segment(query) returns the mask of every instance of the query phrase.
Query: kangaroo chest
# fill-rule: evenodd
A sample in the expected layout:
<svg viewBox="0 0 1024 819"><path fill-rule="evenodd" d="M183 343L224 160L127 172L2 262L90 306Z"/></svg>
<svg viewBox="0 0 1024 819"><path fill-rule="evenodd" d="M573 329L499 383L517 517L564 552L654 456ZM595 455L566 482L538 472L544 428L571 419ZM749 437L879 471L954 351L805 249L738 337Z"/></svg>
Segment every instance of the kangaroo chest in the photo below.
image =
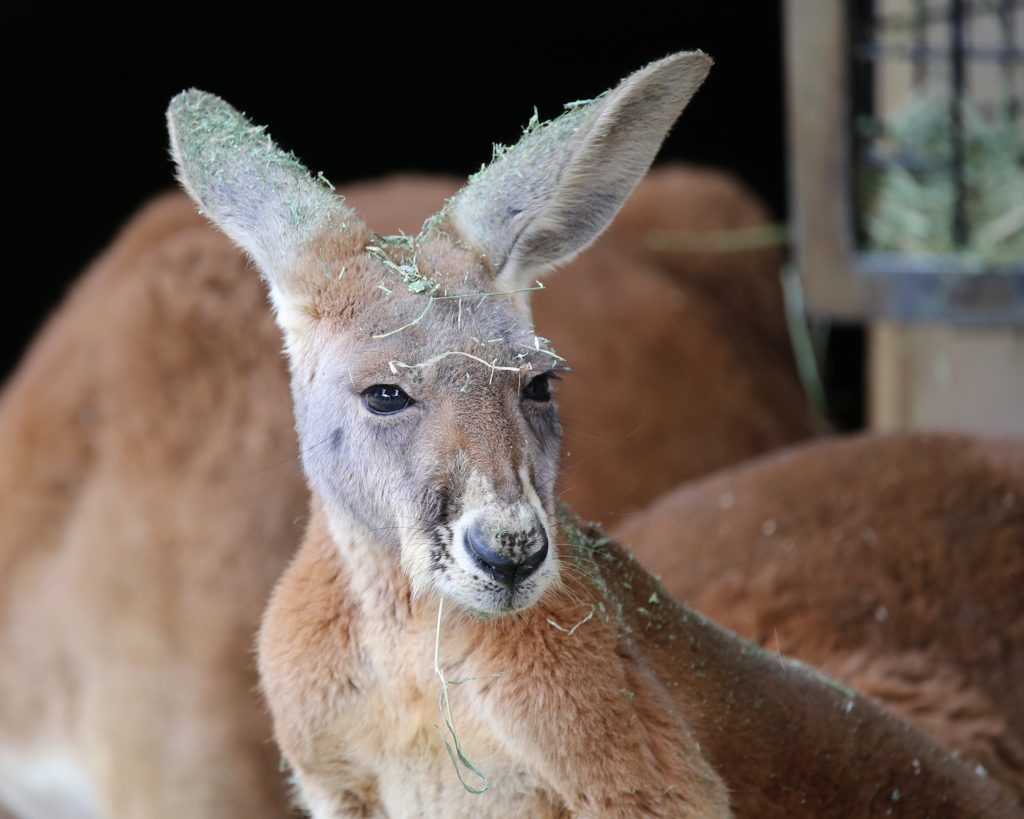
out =
<svg viewBox="0 0 1024 819"><path fill-rule="evenodd" d="M435 670L436 625L425 622L389 623L387 627L365 622L353 628L355 640L336 659L337 691L322 691L317 698L325 707L325 713L308 712L307 736L319 736L321 746L313 755L319 764L305 775L322 782L324 792L348 792L366 815L400 819L421 817L493 819L565 817L563 805L515 754L516 738L501 735L488 716L492 708L501 707L502 676L490 676L504 670L478 667L472 654L454 647L445 649L443 628L438 663L447 682L450 717L464 758L488 778L484 792L475 794L467 788L484 789L485 781L460 761L456 741L441 710L442 680Z"/></svg>
<svg viewBox="0 0 1024 819"><path fill-rule="evenodd" d="M406 574L375 551L363 551L362 560L351 560L336 540L309 540L278 586L264 620L260 643L260 667L266 697L274 709L277 740L293 768L305 805L316 819L339 819L344 816L562 819L578 814L728 816L728 797L722 782L701 754L695 736L642 656L632 654L625 625L567 594L539 609L482 622L448 605L438 631L438 597L413 597ZM438 705L443 678L448 682L451 719L459 739L458 748ZM456 763L465 783L477 789L484 784L467 765L485 774L490 787L483 793L471 793L461 782Z"/></svg>

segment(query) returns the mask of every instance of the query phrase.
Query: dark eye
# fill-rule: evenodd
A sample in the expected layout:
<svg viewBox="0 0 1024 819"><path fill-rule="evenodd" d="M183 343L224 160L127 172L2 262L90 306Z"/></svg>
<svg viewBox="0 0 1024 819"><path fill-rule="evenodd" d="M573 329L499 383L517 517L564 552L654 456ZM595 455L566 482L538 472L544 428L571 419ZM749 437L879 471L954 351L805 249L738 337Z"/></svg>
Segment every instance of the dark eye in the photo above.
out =
<svg viewBox="0 0 1024 819"><path fill-rule="evenodd" d="M364 403L371 412L384 415L393 414L405 409L415 402L399 387L392 385L375 385L363 391L362 395Z"/></svg>
<svg viewBox="0 0 1024 819"><path fill-rule="evenodd" d="M550 389L550 380L559 380L555 374L551 373L543 373L530 380L523 390L523 397L527 399L539 402L549 402L552 397Z"/></svg>

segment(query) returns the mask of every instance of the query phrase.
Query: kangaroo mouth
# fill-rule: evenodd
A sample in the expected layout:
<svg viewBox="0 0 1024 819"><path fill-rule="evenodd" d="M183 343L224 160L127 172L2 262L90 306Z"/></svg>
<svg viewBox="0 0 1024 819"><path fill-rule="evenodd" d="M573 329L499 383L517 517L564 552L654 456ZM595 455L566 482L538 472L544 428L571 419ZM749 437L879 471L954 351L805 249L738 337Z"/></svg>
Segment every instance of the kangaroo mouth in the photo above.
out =
<svg viewBox="0 0 1024 819"><path fill-rule="evenodd" d="M429 568L431 584L438 591L469 609L482 614L495 614L524 610L537 602L558 576L558 557L551 544L548 523L526 504L523 508L480 510L462 515L450 525L440 523L432 528Z"/></svg>

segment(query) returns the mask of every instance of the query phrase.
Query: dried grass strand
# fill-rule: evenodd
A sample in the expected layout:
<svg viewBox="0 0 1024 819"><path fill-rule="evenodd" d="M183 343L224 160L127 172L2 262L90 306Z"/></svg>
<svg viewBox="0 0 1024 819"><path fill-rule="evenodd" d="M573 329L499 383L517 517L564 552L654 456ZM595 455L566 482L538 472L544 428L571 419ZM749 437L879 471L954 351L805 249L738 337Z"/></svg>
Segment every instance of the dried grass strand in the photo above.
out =
<svg viewBox="0 0 1024 819"><path fill-rule="evenodd" d="M486 676L465 678L459 681L448 681L440 667L439 660L439 650L444 598L442 594L439 599L434 658L434 671L442 683L439 695L439 709L444 723L452 738L451 744L440 726L435 725L452 762L460 782L467 791L474 794L480 794L488 790L490 785L488 778L470 762L463 751L454 723L449 696L449 686L461 684L472 680L485 679L500 676L500 673ZM465 782L460 764L468 771L483 781L483 788L476 788Z"/></svg>

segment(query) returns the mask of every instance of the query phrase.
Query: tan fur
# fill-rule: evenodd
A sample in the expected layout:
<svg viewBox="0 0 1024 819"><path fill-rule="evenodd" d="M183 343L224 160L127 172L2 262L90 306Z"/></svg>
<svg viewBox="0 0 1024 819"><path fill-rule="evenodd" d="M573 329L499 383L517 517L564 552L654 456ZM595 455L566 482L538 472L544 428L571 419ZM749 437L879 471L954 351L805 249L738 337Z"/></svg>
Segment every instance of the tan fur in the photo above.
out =
<svg viewBox="0 0 1024 819"><path fill-rule="evenodd" d="M1012 806L996 797L992 784L939 753L925 740L863 699L851 700L800 668L758 651L676 605L652 579L611 545L606 579L622 607L623 622L595 617L570 636L552 626L580 623L596 600L567 593L524 612L512 622L449 618L442 632L442 664L454 679L503 672L501 677L463 685L455 699L463 748L492 779L492 791L476 797L463 791L434 731L437 683L429 671L436 606L409 598L400 575L378 577L375 589L358 585L315 519L308 541L279 588L268 614L263 640L268 695L278 708L278 740L303 779L316 783L305 792L315 816L546 816L636 816L838 817L883 816L900 800L907 816L1015 816ZM732 813L723 804L724 793L703 761L708 760L725 780Z"/></svg>
<svg viewBox="0 0 1024 819"><path fill-rule="evenodd" d="M56 628L38 619L38 595L4 603L17 628L4 639L50 648L49 659L35 651L21 653L33 666L4 662L5 744L71 746L89 769L116 759L116 775L96 776L102 811L109 816L280 816L284 810L274 751L262 740L268 730L256 704L246 697L254 678L245 676L248 637L269 584L299 536L304 493L286 439L242 476L270 474L258 487L220 479L215 484L236 495L217 498L215 509L190 502L187 523L204 531L199 540L181 532L163 537L164 550L138 554L159 576L168 600L180 599L201 618L196 628L183 625L166 661L131 651L131 645L100 625L89 629L97 638L54 645L53 635L86 625L83 615L105 621L128 616L155 635L178 619L150 605L148 615L126 605L112 591L131 578L149 598L137 567L125 575L123 551L107 557L111 535L124 525L121 511L79 533L83 524L62 509L90 485L119 508L127 491L142 489L147 503L130 507L162 528L173 514L167 497L184 479L169 471L191 451L203 451L209 475L234 473L239 451L222 427L210 427L210 415L230 403L267 416L263 423L286 431L290 422L277 339L251 272L178 194L156 202L126 229L115 247L96 265L36 345L0 407L6 453L25 451L4 461L9 467L5 498L25 498L2 521L8 546L63 555L74 542L89 570L74 587L61 586ZM221 583L193 584L194 551L176 559L185 576L170 589L160 558L191 547L229 568ZM231 508L251 517L241 528L252 532L236 558L235 537L211 538L210 531ZM189 334L187 319L211 292L233 295L215 302L217 325ZM239 326L239 341L210 347L197 357L186 344L220 327ZM390 207L375 211L352 190L349 200L385 231L411 230L420 219L383 225ZM406 204L435 182L384 185L393 198ZM82 396L94 396L134 411L91 415ZM282 497L293 499L273 526L261 525L257 516ZM7 549L3 577L34 590L13 567L27 559ZM170 412L158 399L164 381L174 385L171 398L187 401L187 412ZM96 449L96 434L119 467L102 469L86 455ZM227 691L218 706L201 692L220 676ZM137 703L135 718L152 731L139 736L125 720L129 704ZM98 686L92 696L75 685L93 667ZM150 741L153 732L165 736L178 731L175 748ZM189 475L201 498L211 489L210 479ZM141 349L118 339L145 339L152 330L155 346ZM104 355L117 348L127 373L108 364ZM163 453L144 450L165 440L182 442ZM141 436L124 423L134 417L148 422ZM271 391L254 376L256 363L276 387ZM205 373L224 381L217 390L202 386ZM186 680L167 673L184 663L191 669ZM214 716L225 724L217 736L206 736ZM208 644L232 649L222 660ZM123 392L144 373L146 379L128 395ZM90 726L74 714L96 712ZM426 197L443 196L444 182ZM42 714L52 727L40 732ZM246 432L245 441L266 440ZM185 380L178 368L189 361ZM166 709L169 696L181 703Z"/></svg>
<svg viewBox="0 0 1024 819"><path fill-rule="evenodd" d="M239 253L201 218L182 194L171 194L151 204L129 224L54 315L5 391L0 409L1 571L3 598L0 737L7 748L57 749L73 754L94 784L100 809L106 816L281 816L286 805L268 722L252 692L256 681L248 651L260 609L304 528L307 491L297 468L284 363L260 286ZM548 290L534 296L539 333L550 335L576 368L559 388L561 410L572 419L590 419L614 396L640 414L650 405L633 399L647 387L646 362L655 361L675 335L634 336L611 356L599 344L608 325L645 326L655 317L671 328L674 314L651 312L678 299L678 286L607 236L550 280ZM653 498L662 481L726 463L732 436L707 428L717 406L735 429L769 414L784 429L789 405L733 402L707 385L701 358L677 360L674 380L702 384L686 407L704 407L691 428L677 429L676 414L658 413L642 422L643 448L627 413L566 426L566 447L580 463L565 476L570 497L601 498L599 509L618 509ZM344 188L349 203L382 233L411 233L459 187L457 179L398 177ZM705 171L690 172L698 193L681 184L665 196L688 199L730 182ZM657 476L647 495L614 496L617 473ZM137 636L106 624L127 619L165 653L139 652ZM637 284L637 276L646 276L645 299L624 304L620 292ZM678 444L666 451L647 433L659 422ZM225 567L215 583L197 577L210 560ZM725 205L709 206L721 227L735 226ZM731 455L730 459L787 439L785 433ZM698 306L688 327L715 327ZM133 533L134 520L162 533L157 539ZM724 328L701 346L731 344ZM73 585L64 581L68 564L84 568ZM196 619L180 624L175 613L184 604ZM91 689L77 684L90 670L99 676ZM126 585L139 591L134 602L116 590ZM210 419L234 416L235 431ZM165 587L161 600L153 599L148 583ZM172 500L184 491L201 503ZM175 733L174 745L152 739ZM752 364L737 382L755 378ZM577 457L596 445L597 457ZM250 532L243 544L233 529Z"/></svg>
<svg viewBox="0 0 1024 819"><path fill-rule="evenodd" d="M267 591L300 535L307 500L295 460L286 377L262 289L231 246L175 195L155 201L124 230L112 249L97 261L49 325L6 390L0 408L0 496L3 500L0 543L0 771L50 758L72 758L91 787L93 806L101 816L253 816L286 802L280 781L264 774L277 764L258 701L244 694L257 684L249 643Z"/></svg>
<svg viewBox="0 0 1024 819"><path fill-rule="evenodd" d="M683 487L619 529L617 534L635 546L635 554L680 599L761 646L814 664L872 696L927 735L1002 782L1024 804L1024 530L1024 443L933 434L850 438L791 449Z"/></svg>

